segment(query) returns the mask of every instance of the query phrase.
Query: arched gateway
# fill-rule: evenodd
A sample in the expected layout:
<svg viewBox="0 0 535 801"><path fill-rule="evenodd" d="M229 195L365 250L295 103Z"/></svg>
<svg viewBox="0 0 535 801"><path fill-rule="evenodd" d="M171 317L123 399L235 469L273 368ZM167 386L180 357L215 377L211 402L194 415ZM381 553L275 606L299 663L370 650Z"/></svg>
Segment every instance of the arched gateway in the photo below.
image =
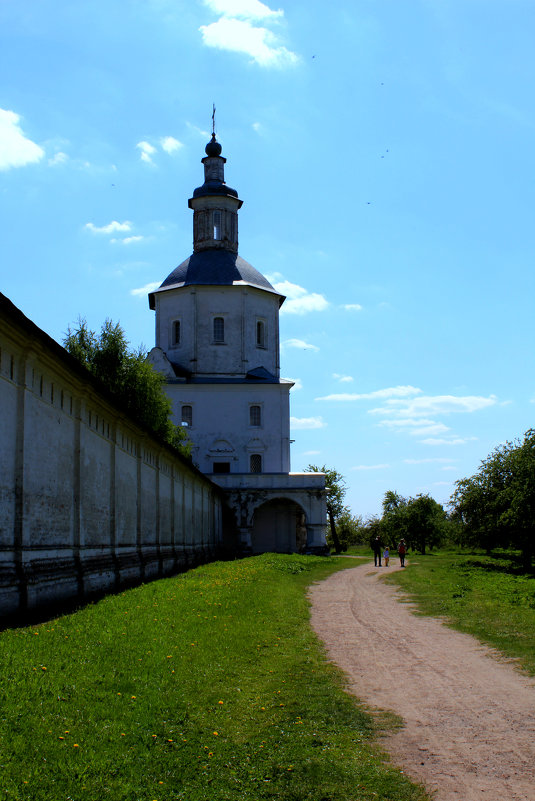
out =
<svg viewBox="0 0 535 801"><path fill-rule="evenodd" d="M307 543L306 516L304 509L294 501L283 498L276 498L260 505L254 510L251 537L251 545L253 554L258 553L271 552L284 553L305 552Z"/></svg>

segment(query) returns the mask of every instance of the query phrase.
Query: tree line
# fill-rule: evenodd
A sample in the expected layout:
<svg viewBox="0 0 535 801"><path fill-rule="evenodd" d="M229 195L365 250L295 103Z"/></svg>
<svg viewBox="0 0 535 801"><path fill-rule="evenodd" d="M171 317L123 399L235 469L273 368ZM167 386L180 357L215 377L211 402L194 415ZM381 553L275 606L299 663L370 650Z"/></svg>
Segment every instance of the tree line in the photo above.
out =
<svg viewBox="0 0 535 801"><path fill-rule="evenodd" d="M478 470L473 476L458 480L446 509L427 493L407 498L390 489L383 496L382 515L365 521L353 514L343 502L346 490L345 482L340 473L324 466L320 468L310 465L306 470L325 472L327 477L328 543L337 553L346 550L351 545L369 543L378 536L384 545L395 547L401 538L405 539L409 547L425 554L427 550L444 544L483 548L488 552L496 548L509 548L520 551L523 565L526 570L531 569L535 548L535 429L529 429L523 437L499 446L481 462Z"/></svg>
<svg viewBox="0 0 535 801"><path fill-rule="evenodd" d="M191 444L184 429L171 421L172 404L164 389L165 379L147 360L147 351L142 347L131 349L122 328L119 323L114 324L110 319L106 319L98 334L88 328L86 320L81 318L74 328L69 327L63 341L64 348L92 373L104 385L115 401L141 425L152 431L182 455L190 458Z"/></svg>

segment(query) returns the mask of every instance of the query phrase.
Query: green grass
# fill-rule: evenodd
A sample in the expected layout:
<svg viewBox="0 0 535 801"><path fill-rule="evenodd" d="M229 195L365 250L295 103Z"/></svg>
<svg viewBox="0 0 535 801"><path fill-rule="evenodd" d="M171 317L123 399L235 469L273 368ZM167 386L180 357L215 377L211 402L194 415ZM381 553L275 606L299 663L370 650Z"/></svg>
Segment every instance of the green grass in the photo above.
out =
<svg viewBox="0 0 535 801"><path fill-rule="evenodd" d="M519 554L502 552L488 556L481 554L439 551L427 555L409 554L407 569L390 575L387 579L399 585L417 605L423 614L446 618L447 622L457 629L471 634L502 652L505 656L517 659L520 667L535 676L535 575L521 571Z"/></svg>
<svg viewBox="0 0 535 801"><path fill-rule="evenodd" d="M39 801L154 801L221 801L225 799L285 799L289 801L422 801L428 797L385 760L377 746L377 725L360 705L343 691L341 675L328 662L308 623L307 584L355 562L311 557L266 555L235 562L217 563L112 596L71 614L37 626L7 630L0 635L1 696L0 701L0 799Z"/></svg>

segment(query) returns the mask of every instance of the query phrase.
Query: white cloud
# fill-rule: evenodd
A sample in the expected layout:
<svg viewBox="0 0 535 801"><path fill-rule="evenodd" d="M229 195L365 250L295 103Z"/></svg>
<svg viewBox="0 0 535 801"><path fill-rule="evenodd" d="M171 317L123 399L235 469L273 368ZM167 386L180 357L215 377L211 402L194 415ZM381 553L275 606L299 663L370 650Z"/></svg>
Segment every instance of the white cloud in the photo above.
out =
<svg viewBox="0 0 535 801"><path fill-rule="evenodd" d="M302 315L312 311L323 311L330 305L323 295L316 293L310 293L304 288L298 285L285 280L278 280L281 276L275 274L267 278L278 292L286 296L286 300L281 309L281 313L286 313Z"/></svg>
<svg viewBox="0 0 535 801"><path fill-rule="evenodd" d="M62 151L58 152L52 157L48 159L48 165L53 166L66 163L69 159L68 155Z"/></svg>
<svg viewBox="0 0 535 801"><path fill-rule="evenodd" d="M450 439L440 438L429 438L421 440L420 441L422 444L434 446L440 446L444 445L451 446L463 445L470 441L477 440L477 437L468 437L464 438L458 437L454 437Z"/></svg>
<svg viewBox="0 0 535 801"><path fill-rule="evenodd" d="M353 382L354 378L350 376L333 373L332 376L337 380L342 383L349 383Z"/></svg>
<svg viewBox="0 0 535 801"><path fill-rule="evenodd" d="M252 57L253 61L263 67L277 67L281 68L294 65L298 60L297 55L278 43L278 39L271 31L264 27L258 27L245 20L222 16L218 21L199 28L206 46L234 52L244 53Z"/></svg>
<svg viewBox="0 0 535 801"><path fill-rule="evenodd" d="M160 139L160 144L163 150L169 154L171 154L183 147L183 143L171 136L167 136Z"/></svg>
<svg viewBox="0 0 535 801"><path fill-rule="evenodd" d="M188 128L197 134L204 139L209 138L210 134L209 130L202 129L198 127L187 121L186 124Z"/></svg>
<svg viewBox="0 0 535 801"><path fill-rule="evenodd" d="M446 463L454 461L454 460L450 458L438 457L426 457L428 458L414 459L405 459L403 460L405 464L415 464L438 463ZM450 469L448 468L442 468L445 469Z"/></svg>
<svg viewBox="0 0 535 801"><path fill-rule="evenodd" d="M127 232L131 230L132 224L130 221L124 221L122 224L117 221L113 221L107 225L99 227L96 226L92 223L88 223L84 226L93 233L96 234L108 234L118 232Z"/></svg>
<svg viewBox="0 0 535 801"><path fill-rule="evenodd" d="M261 123L256 122L252 124L252 126L253 130L258 133L262 130L262 126Z"/></svg>
<svg viewBox="0 0 535 801"><path fill-rule="evenodd" d="M34 142L25 136L19 124L21 116L12 111L0 109L0 170L5 170L16 167L20 167L40 161L44 155L44 150Z"/></svg>
<svg viewBox="0 0 535 801"><path fill-rule="evenodd" d="M117 243L127 245L139 242L145 238L141 235L135 235L121 239L119 238L113 238L109 241L112 243Z"/></svg>
<svg viewBox="0 0 535 801"><path fill-rule="evenodd" d="M295 384L294 385L290 391L295 391L299 390L303 388L303 385L301 379L297 378L298 379L290 378L286 377L286 378L282 380L291 381Z"/></svg>
<svg viewBox="0 0 535 801"><path fill-rule="evenodd" d="M137 297L143 297L145 296L159 287L161 282L157 281L158 282L150 282L143 287L137 288L130 290L130 294Z"/></svg>
<svg viewBox="0 0 535 801"><path fill-rule="evenodd" d="M295 430L300 429L318 429L326 427L327 423L324 422L322 417L298 418L294 417L290 417L290 427Z"/></svg>
<svg viewBox="0 0 535 801"><path fill-rule="evenodd" d="M379 469L389 469L391 465L384 463L386 464L366 465L360 465L352 467L351 470L356 471L381 470Z"/></svg>
<svg viewBox="0 0 535 801"><path fill-rule="evenodd" d="M307 456L311 456L320 455L321 453L321 451L317 450L311 450L304 452L304 454L303 455Z"/></svg>
<svg viewBox="0 0 535 801"><path fill-rule="evenodd" d="M378 426L391 428L400 431L406 431L413 436L431 436L445 433L450 430L445 424L422 418L409 418L407 419L387 419L379 421Z"/></svg>
<svg viewBox="0 0 535 801"><path fill-rule="evenodd" d="M306 342L303 340L295 338L291 338L280 343L282 348L294 348L306 350L319 351L319 348L316 346Z"/></svg>
<svg viewBox="0 0 535 801"><path fill-rule="evenodd" d="M426 415L457 413L469 413L487 408L496 404L498 399L493 395L488 397L476 396L464 396L442 395L440 396L422 396L404 400L390 399L385 401L385 406L370 410L370 414L386 415L404 417L418 417Z"/></svg>
<svg viewBox="0 0 535 801"><path fill-rule="evenodd" d="M362 305L358 304L345 304L341 307L348 311L360 311L363 309Z"/></svg>
<svg viewBox="0 0 535 801"><path fill-rule="evenodd" d="M342 402L362 400L369 400L384 399L394 397L404 397L414 395L422 392L422 390L408 385L402 386L392 387L374 391L369 393L345 393L333 394L316 398L317 401L338 401Z"/></svg>
<svg viewBox="0 0 535 801"><path fill-rule="evenodd" d="M136 144L136 146L141 152L141 160L145 162L153 165L154 163L151 157L156 153L156 148L147 141L142 141Z"/></svg>
<svg viewBox="0 0 535 801"><path fill-rule="evenodd" d="M204 0L204 4L217 13L225 16L238 17L253 20L257 20L278 17L282 17L284 12L280 10L275 11L271 9L266 5L258 0Z"/></svg>

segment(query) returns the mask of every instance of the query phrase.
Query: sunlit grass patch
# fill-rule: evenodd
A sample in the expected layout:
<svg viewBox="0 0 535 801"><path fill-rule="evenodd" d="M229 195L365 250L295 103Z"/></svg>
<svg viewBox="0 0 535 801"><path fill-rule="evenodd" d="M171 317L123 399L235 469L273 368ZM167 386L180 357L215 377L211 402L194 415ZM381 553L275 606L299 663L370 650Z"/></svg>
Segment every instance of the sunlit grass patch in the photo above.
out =
<svg viewBox="0 0 535 801"><path fill-rule="evenodd" d="M308 624L307 584L347 565L345 561L311 557L267 555L240 561L213 564L107 598L67 616L37 626L5 631L0 637L1 705L0 732L3 798L42 801L53 799L192 801L251 798L412 801L425 798L399 771L386 765L374 745L375 728L371 719L342 689L339 673L328 663Z"/></svg>
<svg viewBox="0 0 535 801"><path fill-rule="evenodd" d="M407 569L391 574L388 580L399 585L418 606L422 613L446 618L455 628L471 634L502 652L505 656L517 659L524 669L535 676L535 575L520 571L518 554L503 552L492 555L440 551L424 556L418 554L411 557Z"/></svg>

